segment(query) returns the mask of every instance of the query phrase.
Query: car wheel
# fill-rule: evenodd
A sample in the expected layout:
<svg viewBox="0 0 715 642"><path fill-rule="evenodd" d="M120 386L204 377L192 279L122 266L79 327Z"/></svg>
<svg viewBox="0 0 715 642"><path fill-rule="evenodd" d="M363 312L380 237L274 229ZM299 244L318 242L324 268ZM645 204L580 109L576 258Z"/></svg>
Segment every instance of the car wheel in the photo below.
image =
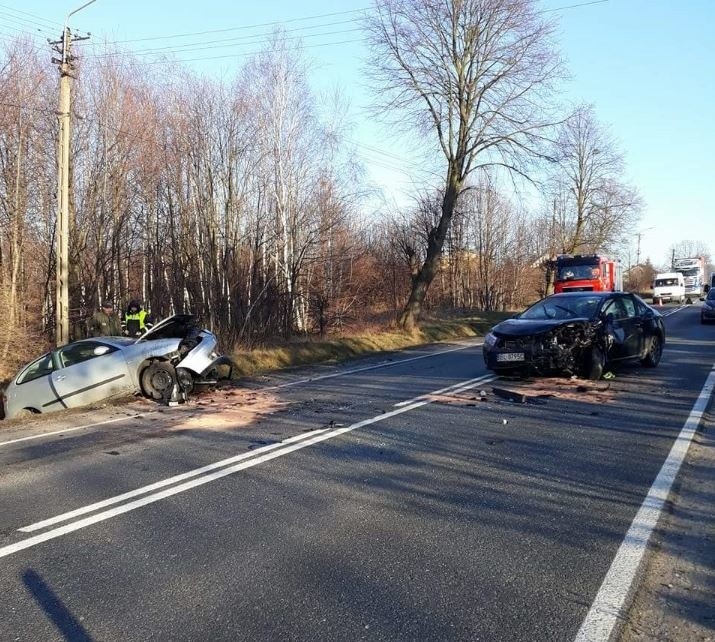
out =
<svg viewBox="0 0 715 642"><path fill-rule="evenodd" d="M155 400L161 400L169 397L176 382L176 373L174 368L171 364L161 361L154 361L142 371L140 378L141 389L145 396Z"/></svg>
<svg viewBox="0 0 715 642"><path fill-rule="evenodd" d="M641 361L642 365L649 367L656 367L662 358L663 344L661 337L657 335L652 335L650 339L645 357Z"/></svg>
<svg viewBox="0 0 715 642"><path fill-rule="evenodd" d="M602 377L606 362L605 355L599 346L593 346L587 360L585 372L586 377L590 380L598 380Z"/></svg>

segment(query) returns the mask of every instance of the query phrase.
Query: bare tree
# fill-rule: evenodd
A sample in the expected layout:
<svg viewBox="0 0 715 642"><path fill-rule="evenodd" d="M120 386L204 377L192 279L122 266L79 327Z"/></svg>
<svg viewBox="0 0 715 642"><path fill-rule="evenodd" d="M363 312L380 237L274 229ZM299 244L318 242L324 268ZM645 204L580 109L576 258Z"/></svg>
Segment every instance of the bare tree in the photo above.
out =
<svg viewBox="0 0 715 642"><path fill-rule="evenodd" d="M665 264L671 267L673 258L686 257L696 257L700 256L704 258L706 263L710 263L711 259L711 254L709 246L702 241L696 240L684 240L670 246Z"/></svg>
<svg viewBox="0 0 715 642"><path fill-rule="evenodd" d="M451 224L456 204L470 174L482 168L499 166L522 175L526 174L526 159L538 156L544 130L553 122L544 108L561 65L551 42L552 26L540 18L534 0L376 0L376 14L366 22L372 51L370 66L372 78L381 90L380 109L397 118L405 118L422 130L432 132L447 162L445 185L439 220L430 232L425 259L413 284L401 321L406 329L413 326L420 312L423 301L438 268L444 242Z"/></svg>
<svg viewBox="0 0 715 642"><path fill-rule="evenodd" d="M617 245L619 241L637 222L643 204L637 190L623 182L624 162L623 156L614 140L597 120L591 106L581 106L561 125L553 154L558 161L558 168L553 178L550 199L553 237L556 241L557 251L565 253L592 252Z"/></svg>

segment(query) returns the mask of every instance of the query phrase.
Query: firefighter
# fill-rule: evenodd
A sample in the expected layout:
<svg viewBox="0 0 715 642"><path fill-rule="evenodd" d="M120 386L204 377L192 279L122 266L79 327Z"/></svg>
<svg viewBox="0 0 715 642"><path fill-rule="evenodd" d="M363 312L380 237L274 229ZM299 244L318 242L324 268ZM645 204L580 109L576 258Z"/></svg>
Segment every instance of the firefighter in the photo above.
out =
<svg viewBox="0 0 715 642"><path fill-rule="evenodd" d="M113 302L105 300L102 304L100 309L89 319L87 326L88 332L88 336L92 337L105 336L121 336L122 330L120 318L114 310Z"/></svg>
<svg viewBox="0 0 715 642"><path fill-rule="evenodd" d="M139 337L148 329L152 326L149 315L140 302L136 300L131 300L128 306L124 318L125 335L132 337Z"/></svg>

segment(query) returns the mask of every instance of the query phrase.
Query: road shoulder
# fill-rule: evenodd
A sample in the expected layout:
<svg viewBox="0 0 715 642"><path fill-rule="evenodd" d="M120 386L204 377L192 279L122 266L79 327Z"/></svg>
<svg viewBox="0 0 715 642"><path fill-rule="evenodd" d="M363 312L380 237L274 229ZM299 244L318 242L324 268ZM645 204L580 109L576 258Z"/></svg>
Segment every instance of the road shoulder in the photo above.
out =
<svg viewBox="0 0 715 642"><path fill-rule="evenodd" d="M642 581L627 617L620 642L641 642L645 640L690 641L715 641L715 425L710 412L704 416L702 427L693 440L677 483L669 502L670 510L662 516L650 544L650 554Z"/></svg>

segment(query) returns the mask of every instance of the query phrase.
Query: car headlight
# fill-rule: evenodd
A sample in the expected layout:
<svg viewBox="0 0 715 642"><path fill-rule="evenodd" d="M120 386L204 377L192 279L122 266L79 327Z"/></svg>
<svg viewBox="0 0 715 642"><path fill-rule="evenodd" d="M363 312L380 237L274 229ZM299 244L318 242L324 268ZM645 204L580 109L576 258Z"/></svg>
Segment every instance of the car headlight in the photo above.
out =
<svg viewBox="0 0 715 642"><path fill-rule="evenodd" d="M489 332L485 335L484 340L484 346L487 347L493 347L497 342L497 338L493 333Z"/></svg>

